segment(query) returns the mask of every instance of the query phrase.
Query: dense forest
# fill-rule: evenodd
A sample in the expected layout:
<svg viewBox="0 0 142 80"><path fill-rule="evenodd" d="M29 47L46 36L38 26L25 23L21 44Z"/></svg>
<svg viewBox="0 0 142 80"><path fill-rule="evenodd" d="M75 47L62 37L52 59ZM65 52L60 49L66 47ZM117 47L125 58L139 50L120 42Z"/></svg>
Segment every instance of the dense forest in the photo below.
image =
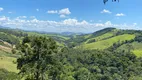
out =
<svg viewBox="0 0 142 80"><path fill-rule="evenodd" d="M1 64L0 67L0 80L18 80L22 79L27 80L141 80L142 78L142 47L141 49L142 43L142 31L138 30L122 30L114 28L105 28L105 29L89 34L82 34L80 35L76 34L70 35L52 34L33 32L28 32L19 30L1 29L0 30L0 47L0 57L1 61L0 62L6 65L7 66L12 65L14 65L10 68L15 70L9 70L9 67L3 67ZM6 42L12 45L11 46L11 47L6 46ZM6 50L8 49L12 50L9 52ZM8 64L5 64L6 60Z"/></svg>

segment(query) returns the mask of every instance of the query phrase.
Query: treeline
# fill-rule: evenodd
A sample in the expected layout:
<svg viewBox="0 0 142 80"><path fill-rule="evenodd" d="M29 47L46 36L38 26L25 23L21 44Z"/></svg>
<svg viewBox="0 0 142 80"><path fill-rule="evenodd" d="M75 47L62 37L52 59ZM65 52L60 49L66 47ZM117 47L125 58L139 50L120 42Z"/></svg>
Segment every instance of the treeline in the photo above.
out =
<svg viewBox="0 0 142 80"><path fill-rule="evenodd" d="M0 32L0 39L1 41L5 41L11 44L15 44L19 42L19 39L17 37L10 34L5 34L7 33Z"/></svg>
<svg viewBox="0 0 142 80"><path fill-rule="evenodd" d="M138 35L136 34L141 35L142 33L142 31L140 30L119 30L116 35L129 34L133 34Z"/></svg>
<svg viewBox="0 0 142 80"><path fill-rule="evenodd" d="M142 35L139 35L135 37L135 41L142 42Z"/></svg>
<svg viewBox="0 0 142 80"><path fill-rule="evenodd" d="M7 34L15 35L17 37L24 37L29 35L25 33L24 32L19 30L16 30L12 29L14 30L10 29L6 29L0 28L0 32L3 32Z"/></svg>
<svg viewBox="0 0 142 80"><path fill-rule="evenodd" d="M23 37L27 36L29 35L19 30L17 30L5 29L1 28L0 31L0 40L5 41L11 44L15 44L19 43L20 38Z"/></svg>

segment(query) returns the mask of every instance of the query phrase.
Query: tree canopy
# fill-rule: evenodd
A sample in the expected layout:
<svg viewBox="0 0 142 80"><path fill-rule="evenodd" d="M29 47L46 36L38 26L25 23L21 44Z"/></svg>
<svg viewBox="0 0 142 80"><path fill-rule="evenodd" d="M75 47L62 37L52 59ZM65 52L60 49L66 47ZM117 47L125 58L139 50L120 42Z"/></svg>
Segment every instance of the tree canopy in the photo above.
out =
<svg viewBox="0 0 142 80"><path fill-rule="evenodd" d="M54 70L53 71L54 65L55 67L57 63L56 62L56 58L55 60L54 56L57 52L57 47L56 42L52 39L50 38L48 39L44 37L25 37L22 42L23 43L20 43L17 47L18 51L21 55L21 57L17 59L17 67L20 71L20 74L22 74L22 76L29 80L29 79L36 80L43 80L48 79L48 75L53 74Z"/></svg>

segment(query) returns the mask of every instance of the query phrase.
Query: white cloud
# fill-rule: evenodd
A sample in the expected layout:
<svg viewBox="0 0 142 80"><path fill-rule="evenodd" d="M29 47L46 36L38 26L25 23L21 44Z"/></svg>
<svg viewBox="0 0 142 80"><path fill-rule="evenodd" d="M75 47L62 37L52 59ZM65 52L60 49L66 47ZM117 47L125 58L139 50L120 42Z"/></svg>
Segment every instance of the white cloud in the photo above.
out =
<svg viewBox="0 0 142 80"><path fill-rule="evenodd" d="M96 23L91 23L84 20L80 20L82 21L75 19L66 19L61 21L57 21L43 20L39 20L34 17L28 20L29 19L20 18L16 18L12 19L8 17L4 16L0 16L0 25L3 26L9 27L12 28L17 28L27 30L45 31L48 32L64 32L68 31L73 32L86 32L84 33L91 32L96 32L94 31L98 30L108 27L112 27L124 29L137 29L137 23L129 24L129 25L125 23L123 24L114 24L110 21Z"/></svg>
<svg viewBox="0 0 142 80"><path fill-rule="evenodd" d="M69 8L65 8L60 10L59 9L59 14L64 15L68 15L72 13L70 11Z"/></svg>
<svg viewBox="0 0 142 80"><path fill-rule="evenodd" d="M58 13L58 11L56 10L50 10L48 11L47 12L47 13L52 14Z"/></svg>
<svg viewBox="0 0 142 80"><path fill-rule="evenodd" d="M102 13L106 13L110 14L113 13L108 10L104 9L104 10L100 12Z"/></svg>
<svg viewBox="0 0 142 80"><path fill-rule="evenodd" d="M36 9L37 13L39 10L40 9Z"/></svg>
<svg viewBox="0 0 142 80"><path fill-rule="evenodd" d="M124 16L126 15L122 13L118 13L114 16Z"/></svg>
<svg viewBox="0 0 142 80"><path fill-rule="evenodd" d="M0 9L0 11L3 11L4 10L1 6Z"/></svg>
<svg viewBox="0 0 142 80"><path fill-rule="evenodd" d="M66 15L60 15L60 18L66 18Z"/></svg>
<svg viewBox="0 0 142 80"><path fill-rule="evenodd" d="M9 17L4 16L0 16L0 21L4 21L9 20Z"/></svg>
<svg viewBox="0 0 142 80"><path fill-rule="evenodd" d="M60 18L66 18L68 14L69 16L71 13L69 9L70 8L63 8L65 9L57 10L51 10L47 11L47 13L52 14L59 14L60 16Z"/></svg>

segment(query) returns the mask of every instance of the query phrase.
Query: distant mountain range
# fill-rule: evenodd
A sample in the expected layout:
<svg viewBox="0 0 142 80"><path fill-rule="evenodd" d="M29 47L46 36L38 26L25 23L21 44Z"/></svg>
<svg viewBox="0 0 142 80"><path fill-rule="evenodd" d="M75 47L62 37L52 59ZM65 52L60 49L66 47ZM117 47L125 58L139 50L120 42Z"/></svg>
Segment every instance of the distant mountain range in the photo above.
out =
<svg viewBox="0 0 142 80"><path fill-rule="evenodd" d="M21 31L32 32L37 32L43 34L57 34L69 36L70 35L76 35L74 34L79 35L84 34L86 33L77 32L79 33L73 32L60 32L62 33L56 32L49 32L41 31L29 30L23 30ZM2 26L0 26L0 28L5 29L20 30L22 29L16 29L8 27Z"/></svg>
<svg viewBox="0 0 142 80"><path fill-rule="evenodd" d="M0 28L7 29L11 29L8 27L0 26Z"/></svg>

